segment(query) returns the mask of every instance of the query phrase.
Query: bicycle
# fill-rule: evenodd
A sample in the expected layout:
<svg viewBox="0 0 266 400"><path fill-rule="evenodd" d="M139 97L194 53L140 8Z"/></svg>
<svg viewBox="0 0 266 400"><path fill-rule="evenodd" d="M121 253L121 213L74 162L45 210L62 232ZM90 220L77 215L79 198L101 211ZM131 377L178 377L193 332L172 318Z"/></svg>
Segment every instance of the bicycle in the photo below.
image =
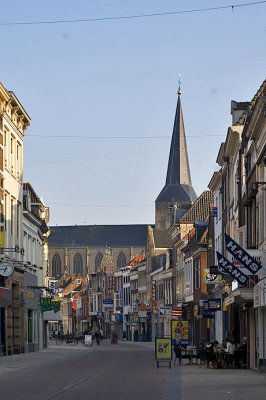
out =
<svg viewBox="0 0 266 400"><path fill-rule="evenodd" d="M65 339L63 335L62 336L58 336L56 339L56 345L62 345Z"/></svg>

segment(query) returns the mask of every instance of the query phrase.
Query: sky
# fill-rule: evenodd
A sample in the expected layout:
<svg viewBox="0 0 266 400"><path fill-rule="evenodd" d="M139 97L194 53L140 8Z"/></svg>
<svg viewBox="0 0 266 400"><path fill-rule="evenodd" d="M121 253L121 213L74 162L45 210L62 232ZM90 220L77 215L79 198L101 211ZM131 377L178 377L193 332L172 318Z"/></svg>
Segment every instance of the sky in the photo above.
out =
<svg viewBox="0 0 266 400"><path fill-rule="evenodd" d="M172 131L176 106L179 74L181 78L182 103L192 181L193 186L198 196L207 188L213 173L219 169L216 160L220 144L224 141L231 122L231 100L250 101L266 77L266 3L230 9L225 6L249 3L244 0L77 0L47 0L43 2L14 0L10 2L1 2L0 26L1 44L0 80L5 87L15 93L32 119L24 140L24 182L29 182L50 209L50 225L117 224L154 224L155 200L165 183ZM135 16L145 14L158 14L210 8L221 9L136 18L107 19L113 17ZM36 24L32 22L81 19L99 19L95 21L49 24ZM31 24L5 24L13 22L31 22Z"/></svg>

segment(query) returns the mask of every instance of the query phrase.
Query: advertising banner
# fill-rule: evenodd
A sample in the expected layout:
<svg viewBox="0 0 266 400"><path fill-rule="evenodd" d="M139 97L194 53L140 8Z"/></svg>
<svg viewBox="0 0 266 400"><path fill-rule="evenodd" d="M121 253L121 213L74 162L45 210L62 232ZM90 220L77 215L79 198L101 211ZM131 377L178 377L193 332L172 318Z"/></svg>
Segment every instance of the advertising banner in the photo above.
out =
<svg viewBox="0 0 266 400"><path fill-rule="evenodd" d="M258 274L258 272L262 267L262 265L253 257L237 243L229 236L225 233L225 238L226 250L245 267L252 275L254 274Z"/></svg>
<svg viewBox="0 0 266 400"><path fill-rule="evenodd" d="M171 337L156 337L155 340L155 359L158 361L171 361L172 359L172 342Z"/></svg>
<svg viewBox="0 0 266 400"><path fill-rule="evenodd" d="M93 346L92 345L92 335L85 335L84 342L84 346L89 347Z"/></svg>
<svg viewBox="0 0 266 400"><path fill-rule="evenodd" d="M230 262L224 256L218 252L216 252L218 261L218 266L221 273L228 274L240 284L244 286L247 282L248 277L240 270L237 268Z"/></svg>
<svg viewBox="0 0 266 400"><path fill-rule="evenodd" d="M189 343L189 338L188 321L180 320L172 320L171 323L171 330L172 338L174 342L175 343L183 345L188 345Z"/></svg>

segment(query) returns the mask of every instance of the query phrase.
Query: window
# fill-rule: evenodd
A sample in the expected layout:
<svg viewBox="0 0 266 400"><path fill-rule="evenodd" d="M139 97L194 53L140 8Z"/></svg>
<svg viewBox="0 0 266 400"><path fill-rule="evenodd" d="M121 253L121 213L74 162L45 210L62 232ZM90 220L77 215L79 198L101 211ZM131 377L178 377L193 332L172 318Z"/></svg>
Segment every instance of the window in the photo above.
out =
<svg viewBox="0 0 266 400"><path fill-rule="evenodd" d="M17 232L17 239L19 239L20 233L20 215L21 205L18 201L17 203L17 228L16 226L17 230L16 228Z"/></svg>
<svg viewBox="0 0 266 400"><path fill-rule="evenodd" d="M55 278L59 277L61 274L61 259L59 255L57 254L55 254L52 259L52 276Z"/></svg>
<svg viewBox="0 0 266 400"><path fill-rule="evenodd" d="M28 343L32 343L33 341L33 325L32 310L28 309Z"/></svg>
<svg viewBox="0 0 266 400"><path fill-rule="evenodd" d="M194 288L196 289L200 289L200 260L196 260L194 263Z"/></svg>
<svg viewBox="0 0 266 400"><path fill-rule="evenodd" d="M117 260L117 269L120 269L126 266L126 257L124 253L122 252L118 255Z"/></svg>
<svg viewBox="0 0 266 400"><path fill-rule="evenodd" d="M99 267L101 264L103 257L102 253L98 253L95 258L95 268Z"/></svg>
<svg viewBox="0 0 266 400"><path fill-rule="evenodd" d="M11 202L10 217L10 234L13 235L14 225L14 200L15 199L11 198Z"/></svg>
<svg viewBox="0 0 266 400"><path fill-rule="evenodd" d="M83 275L83 264L81 255L78 253L76 253L73 260L73 272L76 274Z"/></svg>

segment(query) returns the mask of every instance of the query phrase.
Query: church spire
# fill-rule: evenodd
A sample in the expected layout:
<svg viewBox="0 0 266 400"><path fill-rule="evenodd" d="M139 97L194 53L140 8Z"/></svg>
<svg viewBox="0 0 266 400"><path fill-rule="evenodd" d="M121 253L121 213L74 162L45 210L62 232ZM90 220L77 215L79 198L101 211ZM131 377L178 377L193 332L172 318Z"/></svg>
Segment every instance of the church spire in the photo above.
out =
<svg viewBox="0 0 266 400"><path fill-rule="evenodd" d="M186 142L185 131L181 101L181 93L180 89L181 83L179 79L178 99L173 130L169 157L167 173L166 180L166 184L187 184L191 185L191 180Z"/></svg>
<svg viewBox="0 0 266 400"><path fill-rule="evenodd" d="M176 217L181 217L194 202L198 198L192 186L190 172L184 125L183 114L181 102L181 81L179 76L178 97L176 110L170 150L168 165L165 185L156 200L156 214L155 218L156 228L161 229L167 229L173 224L173 216L170 215L169 210L174 207L179 209L178 213L176 213Z"/></svg>

